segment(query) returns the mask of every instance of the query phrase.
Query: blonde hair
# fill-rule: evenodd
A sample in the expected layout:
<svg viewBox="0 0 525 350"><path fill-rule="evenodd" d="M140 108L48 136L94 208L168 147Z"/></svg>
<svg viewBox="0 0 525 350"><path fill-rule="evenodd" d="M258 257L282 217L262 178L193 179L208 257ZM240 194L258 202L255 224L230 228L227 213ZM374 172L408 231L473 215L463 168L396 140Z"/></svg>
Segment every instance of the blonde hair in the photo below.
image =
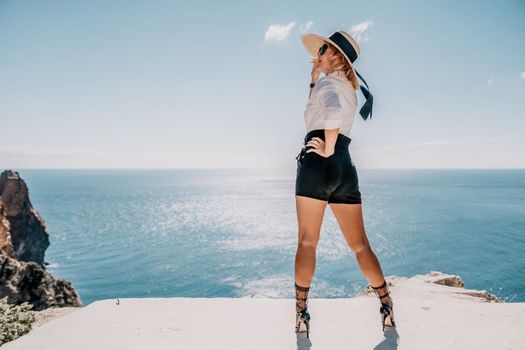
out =
<svg viewBox="0 0 525 350"><path fill-rule="evenodd" d="M328 43L329 48L333 51L333 57L331 63L330 72L341 70L347 78L349 83L353 88L355 90L359 90L360 85L354 71L351 67L349 63L342 53L332 44Z"/></svg>

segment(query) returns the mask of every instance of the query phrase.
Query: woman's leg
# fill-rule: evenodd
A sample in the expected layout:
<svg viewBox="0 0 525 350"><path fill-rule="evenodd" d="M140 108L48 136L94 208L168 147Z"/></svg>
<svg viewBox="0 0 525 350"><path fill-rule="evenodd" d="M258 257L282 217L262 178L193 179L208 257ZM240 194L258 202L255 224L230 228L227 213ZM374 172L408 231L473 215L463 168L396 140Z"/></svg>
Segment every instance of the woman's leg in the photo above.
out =
<svg viewBox="0 0 525 350"><path fill-rule="evenodd" d="M298 245L295 260L295 283L300 286L305 287L309 287L311 283L315 270L316 260L316 248L319 241L321 227L327 202L322 200L301 196L296 196L296 205L298 224Z"/></svg>
<svg viewBox="0 0 525 350"><path fill-rule="evenodd" d="M370 285L375 286L380 286L384 281L383 273L379 262L369 243L368 239L365 232L361 204L348 204L330 203L331 210L336 218L343 234L348 245L355 255L360 269Z"/></svg>
<svg viewBox="0 0 525 350"><path fill-rule="evenodd" d="M339 224L345 238L349 246L356 256L358 263L363 274L374 289L381 303L389 304L390 308L386 309L382 306L380 310L382 313L387 312L391 321L388 325L395 325L394 319L393 302L391 297L379 262L369 243L368 239L365 232L361 204L342 204L330 203L330 206ZM386 316L383 314L383 331L384 329Z"/></svg>

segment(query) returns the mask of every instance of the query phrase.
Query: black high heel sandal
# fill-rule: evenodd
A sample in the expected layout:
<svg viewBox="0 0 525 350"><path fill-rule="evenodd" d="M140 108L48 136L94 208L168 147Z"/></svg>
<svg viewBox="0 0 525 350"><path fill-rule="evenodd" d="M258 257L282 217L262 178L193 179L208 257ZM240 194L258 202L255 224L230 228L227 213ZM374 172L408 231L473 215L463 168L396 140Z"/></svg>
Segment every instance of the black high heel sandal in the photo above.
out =
<svg viewBox="0 0 525 350"><path fill-rule="evenodd" d="M307 338L309 338L309 328L310 314L309 314L307 309L305 308L296 313L296 327L295 329L296 333L301 332L305 332L306 330Z"/></svg>
<svg viewBox="0 0 525 350"><path fill-rule="evenodd" d="M379 310L382 316L382 328L384 333L385 326L394 327L396 326L394 319L393 312L393 307L389 291L386 280L381 286L376 287L370 286L374 291L378 298L380 299L381 305ZM389 299L391 303L383 302Z"/></svg>
<svg viewBox="0 0 525 350"><path fill-rule="evenodd" d="M296 299L296 322L295 331L296 333L301 332L307 332L307 338L309 338L309 327L310 329L309 322L311 317L308 311L307 303L308 293L310 287L306 287L300 286L295 283Z"/></svg>

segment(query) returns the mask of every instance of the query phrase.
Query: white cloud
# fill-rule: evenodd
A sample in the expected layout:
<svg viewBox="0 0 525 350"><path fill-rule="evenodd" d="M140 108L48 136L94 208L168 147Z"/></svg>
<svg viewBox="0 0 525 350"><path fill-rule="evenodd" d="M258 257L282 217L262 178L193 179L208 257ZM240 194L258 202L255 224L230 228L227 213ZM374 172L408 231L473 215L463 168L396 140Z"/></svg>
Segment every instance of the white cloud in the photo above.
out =
<svg viewBox="0 0 525 350"><path fill-rule="evenodd" d="M311 20L306 23L300 25L299 30L300 33L303 34L310 29L313 24L313 20L312 22Z"/></svg>
<svg viewBox="0 0 525 350"><path fill-rule="evenodd" d="M361 22L351 26L350 32L349 34L359 43L368 41L369 39L366 32L374 23L373 21L367 20L368 21Z"/></svg>
<svg viewBox="0 0 525 350"><path fill-rule="evenodd" d="M287 38L292 28L295 26L296 22L292 21L285 25L279 24L270 25L267 30L265 34L265 41L281 41Z"/></svg>
<svg viewBox="0 0 525 350"><path fill-rule="evenodd" d="M491 86L493 84L493 80L492 77L490 77L487 82L487 85Z"/></svg>
<svg viewBox="0 0 525 350"><path fill-rule="evenodd" d="M520 77L523 79L525 79L525 72L521 72Z"/></svg>

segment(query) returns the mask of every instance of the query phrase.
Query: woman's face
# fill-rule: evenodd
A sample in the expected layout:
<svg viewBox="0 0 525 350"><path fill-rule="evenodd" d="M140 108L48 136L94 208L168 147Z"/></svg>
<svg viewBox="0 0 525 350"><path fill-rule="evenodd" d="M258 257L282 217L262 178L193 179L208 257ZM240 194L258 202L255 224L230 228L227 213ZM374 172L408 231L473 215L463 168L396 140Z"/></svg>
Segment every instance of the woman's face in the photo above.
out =
<svg viewBox="0 0 525 350"><path fill-rule="evenodd" d="M324 54L322 56L319 51L317 54L317 58L318 62L317 65L317 69L321 72L328 74L330 67L330 63L334 55L334 52L333 52L331 47L328 47L328 48Z"/></svg>

